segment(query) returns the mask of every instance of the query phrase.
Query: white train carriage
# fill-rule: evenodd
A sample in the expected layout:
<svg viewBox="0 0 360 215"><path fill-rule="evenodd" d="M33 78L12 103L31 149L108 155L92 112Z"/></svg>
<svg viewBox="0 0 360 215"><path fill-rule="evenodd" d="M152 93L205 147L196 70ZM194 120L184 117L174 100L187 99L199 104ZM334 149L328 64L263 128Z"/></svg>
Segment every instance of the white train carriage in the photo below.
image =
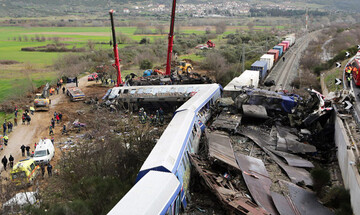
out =
<svg viewBox="0 0 360 215"><path fill-rule="evenodd" d="M136 179L137 182L142 180L143 177L151 170L173 173L180 181L182 188L180 195L183 206L185 208L187 204L185 195L187 195L188 188L190 180L190 170L191 166L187 152L197 152L200 138L201 136L201 129L199 124L196 120L195 113L192 111L183 111L176 114L169 124L150 154L145 161L140 170Z"/></svg>
<svg viewBox="0 0 360 215"><path fill-rule="evenodd" d="M216 99L221 97L221 86L217 84L211 84L201 90L193 96L175 112L174 116L150 154L145 161L140 170L136 179L137 184L133 187L137 187L139 183L144 184L143 180L147 180L148 175L153 172L161 172L171 174L179 181L181 188L176 198L173 198L173 202L168 204L168 208L161 212L151 211L152 207L156 208L156 205L153 206L149 205L149 209L143 214L162 214L165 210L167 214L178 214L181 204L184 209L187 205L187 198L189 189L191 164L187 152L196 153L198 150L200 139L203 128L203 124L207 121L210 116L210 105L214 103ZM134 190L132 188L116 206L116 211L113 207L112 214L123 211L136 211L138 207L141 207L138 199L144 192L138 188ZM160 193L165 191L160 189L154 188L145 191L153 194L153 199ZM130 214L138 214L136 213L127 213ZM166 189L166 184L163 188Z"/></svg>
<svg viewBox="0 0 360 215"><path fill-rule="evenodd" d="M180 197L178 195L181 189L180 183L174 174L164 172L154 171L150 171L147 175L142 178L142 180L135 184L122 200L116 204L108 214L109 215L142 215L175 214L179 213L180 207L179 200L176 200Z"/></svg>
<svg viewBox="0 0 360 215"><path fill-rule="evenodd" d="M202 90L196 94L185 103L176 110L176 113L186 110L193 110L197 115L197 116L201 122L202 123L206 123L210 117L211 116L210 109L210 105L213 105L217 99L221 97L221 93L222 87L218 84L209 84L211 85L207 85L207 88Z"/></svg>

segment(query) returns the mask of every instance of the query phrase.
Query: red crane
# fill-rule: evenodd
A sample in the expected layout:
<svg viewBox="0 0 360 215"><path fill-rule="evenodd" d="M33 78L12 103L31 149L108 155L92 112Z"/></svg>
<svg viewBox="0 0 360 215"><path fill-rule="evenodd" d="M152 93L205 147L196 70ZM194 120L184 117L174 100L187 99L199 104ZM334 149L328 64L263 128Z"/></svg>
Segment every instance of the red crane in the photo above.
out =
<svg viewBox="0 0 360 215"><path fill-rule="evenodd" d="M113 42L113 48L115 60L115 62L112 66L117 70L117 83L116 85L117 87L123 84L121 77L120 61L119 58L118 47L116 41L115 29L114 25L113 14L115 12L114 10L110 10L109 12L111 21L112 32Z"/></svg>
<svg viewBox="0 0 360 215"><path fill-rule="evenodd" d="M164 75L170 75L171 71L171 60L173 49L173 40L174 32L175 16L176 4L176 0L173 0L172 11L171 16L171 20L170 31L168 37L168 46L167 59L166 70L166 74Z"/></svg>

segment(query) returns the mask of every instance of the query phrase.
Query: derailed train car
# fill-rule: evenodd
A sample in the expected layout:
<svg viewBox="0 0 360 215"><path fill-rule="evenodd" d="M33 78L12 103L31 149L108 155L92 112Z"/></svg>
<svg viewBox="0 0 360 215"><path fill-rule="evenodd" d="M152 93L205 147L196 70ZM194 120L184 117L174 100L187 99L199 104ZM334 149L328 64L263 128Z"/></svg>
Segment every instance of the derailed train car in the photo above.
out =
<svg viewBox="0 0 360 215"><path fill-rule="evenodd" d="M134 186L108 214L178 214L181 209L187 207L189 195L190 170L191 166L188 153L197 153L201 135L204 130L204 125L211 116L211 112L210 105L214 104L217 99L221 97L221 86L217 84L209 84L208 87L201 90L185 103L177 109L173 118L145 161L139 172ZM165 176L169 181L162 182L164 187L159 188L158 183L164 180ZM179 183L181 189L176 189L175 178ZM166 183L171 183L171 186L166 186ZM153 203L156 199L156 203L152 204Z"/></svg>

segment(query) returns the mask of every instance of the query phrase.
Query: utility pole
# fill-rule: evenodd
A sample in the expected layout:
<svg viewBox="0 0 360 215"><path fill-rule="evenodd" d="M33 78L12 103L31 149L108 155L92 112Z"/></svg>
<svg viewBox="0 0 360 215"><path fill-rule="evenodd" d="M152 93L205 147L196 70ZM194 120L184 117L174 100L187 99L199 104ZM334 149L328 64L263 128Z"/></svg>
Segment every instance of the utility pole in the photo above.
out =
<svg viewBox="0 0 360 215"><path fill-rule="evenodd" d="M245 46L246 45L242 44L242 72L246 71L245 70Z"/></svg>
<svg viewBox="0 0 360 215"><path fill-rule="evenodd" d="M305 20L306 18L305 22L306 20L305 27L307 33L308 31L308 17L309 19L308 12L308 8L306 8L306 15Z"/></svg>

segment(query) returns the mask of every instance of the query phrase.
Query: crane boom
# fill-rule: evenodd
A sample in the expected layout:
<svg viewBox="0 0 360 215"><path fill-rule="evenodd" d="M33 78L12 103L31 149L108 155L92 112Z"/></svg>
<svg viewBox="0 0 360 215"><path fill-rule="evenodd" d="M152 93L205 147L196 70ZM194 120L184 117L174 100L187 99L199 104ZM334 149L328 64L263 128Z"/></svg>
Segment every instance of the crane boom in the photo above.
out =
<svg viewBox="0 0 360 215"><path fill-rule="evenodd" d="M171 60L173 49L173 40L174 32L175 16L176 4L176 0L173 0L172 9L171 18L170 31L168 37L168 47L167 58L166 71L166 75L170 75L171 71Z"/></svg>
<svg viewBox="0 0 360 215"><path fill-rule="evenodd" d="M113 14L115 12L114 10L110 10L109 12L111 21L112 32L113 44L113 48L115 60L115 62L112 66L117 70L117 87L122 84L123 84L121 77L120 61L119 58L118 47L116 41L115 29L114 25Z"/></svg>

